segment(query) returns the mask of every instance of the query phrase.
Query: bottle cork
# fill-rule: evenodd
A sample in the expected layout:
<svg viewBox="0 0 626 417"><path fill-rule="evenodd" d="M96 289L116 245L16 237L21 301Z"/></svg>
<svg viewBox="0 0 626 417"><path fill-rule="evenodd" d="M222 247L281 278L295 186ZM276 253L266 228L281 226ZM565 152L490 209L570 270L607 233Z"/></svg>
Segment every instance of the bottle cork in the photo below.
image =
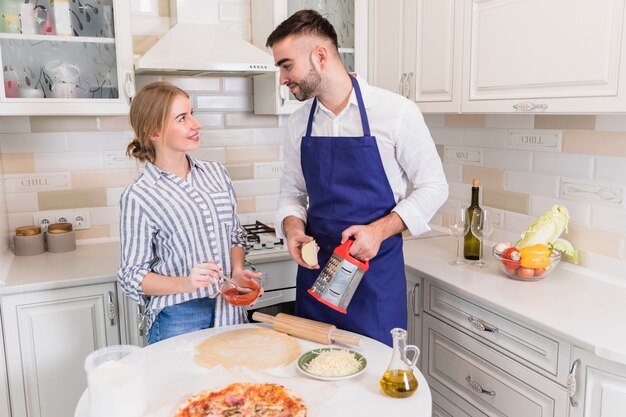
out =
<svg viewBox="0 0 626 417"><path fill-rule="evenodd" d="M478 187L479 183L479 180L477 179L473 179L472 183L472 187Z"/></svg>

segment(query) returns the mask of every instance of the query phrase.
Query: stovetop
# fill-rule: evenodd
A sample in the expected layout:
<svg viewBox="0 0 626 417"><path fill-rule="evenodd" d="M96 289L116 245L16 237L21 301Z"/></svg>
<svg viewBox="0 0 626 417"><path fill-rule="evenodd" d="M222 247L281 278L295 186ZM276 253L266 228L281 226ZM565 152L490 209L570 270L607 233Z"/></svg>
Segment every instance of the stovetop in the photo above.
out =
<svg viewBox="0 0 626 417"><path fill-rule="evenodd" d="M276 237L275 229L261 222L257 221L253 224L241 225L247 232L247 242L245 247L246 253L257 254L271 252L279 252L288 251L282 239Z"/></svg>

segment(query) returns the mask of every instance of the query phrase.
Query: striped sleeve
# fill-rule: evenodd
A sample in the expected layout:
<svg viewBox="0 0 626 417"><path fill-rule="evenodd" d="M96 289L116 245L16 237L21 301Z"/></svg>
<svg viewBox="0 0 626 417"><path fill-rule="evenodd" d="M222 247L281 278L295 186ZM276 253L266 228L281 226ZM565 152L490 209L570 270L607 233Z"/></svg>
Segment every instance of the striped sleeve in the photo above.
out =
<svg viewBox="0 0 626 417"><path fill-rule="evenodd" d="M124 293L137 303L146 304L147 298L143 292L141 284L144 276L151 270L150 266L154 258L152 243L153 232L144 210L128 188L122 195L120 201L120 236L125 237L120 240L121 256L120 267L118 271L118 281Z"/></svg>

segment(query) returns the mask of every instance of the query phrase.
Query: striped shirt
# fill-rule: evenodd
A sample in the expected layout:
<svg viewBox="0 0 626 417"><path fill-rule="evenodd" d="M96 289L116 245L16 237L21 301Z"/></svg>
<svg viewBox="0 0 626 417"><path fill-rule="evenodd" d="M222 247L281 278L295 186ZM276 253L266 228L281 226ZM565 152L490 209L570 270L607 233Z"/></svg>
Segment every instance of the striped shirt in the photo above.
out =
<svg viewBox="0 0 626 417"><path fill-rule="evenodd" d="M224 274L231 275L230 249L234 246L242 246L245 241L245 233L235 212L236 202L233 186L225 168L221 163L212 161L198 161L188 156L191 168L186 181L147 162L142 173L123 193L120 200L120 227L121 261L117 278L124 293L138 303L146 305L146 319L149 327L163 308L197 298L216 297L215 326L220 326L247 322L245 309L227 304L220 295L218 285L199 288L193 292L160 296L148 296L143 293L141 283L146 274L150 272L165 276L178 277L187 277L194 265L212 260L223 268Z"/></svg>

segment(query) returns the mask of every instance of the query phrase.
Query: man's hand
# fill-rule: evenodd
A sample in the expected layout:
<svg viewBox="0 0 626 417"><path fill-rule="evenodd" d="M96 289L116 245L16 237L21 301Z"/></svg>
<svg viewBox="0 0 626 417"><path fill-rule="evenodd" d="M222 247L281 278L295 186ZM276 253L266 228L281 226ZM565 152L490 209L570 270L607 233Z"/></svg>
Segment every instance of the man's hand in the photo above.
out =
<svg viewBox="0 0 626 417"><path fill-rule="evenodd" d="M377 255L382 242L389 237L402 232L406 227L403 221L395 212L391 212L390 214L368 225L353 225L343 231L341 244L351 237L356 238L350 249L350 254L354 257L362 261L369 261Z"/></svg>
<svg viewBox="0 0 626 417"><path fill-rule="evenodd" d="M303 259L301 250L303 245L314 239L314 238L305 234L304 229L304 222L300 219L294 216L288 216L283 221L283 230L287 238L287 247L291 255L298 265L310 269L320 269L319 265L309 266Z"/></svg>

